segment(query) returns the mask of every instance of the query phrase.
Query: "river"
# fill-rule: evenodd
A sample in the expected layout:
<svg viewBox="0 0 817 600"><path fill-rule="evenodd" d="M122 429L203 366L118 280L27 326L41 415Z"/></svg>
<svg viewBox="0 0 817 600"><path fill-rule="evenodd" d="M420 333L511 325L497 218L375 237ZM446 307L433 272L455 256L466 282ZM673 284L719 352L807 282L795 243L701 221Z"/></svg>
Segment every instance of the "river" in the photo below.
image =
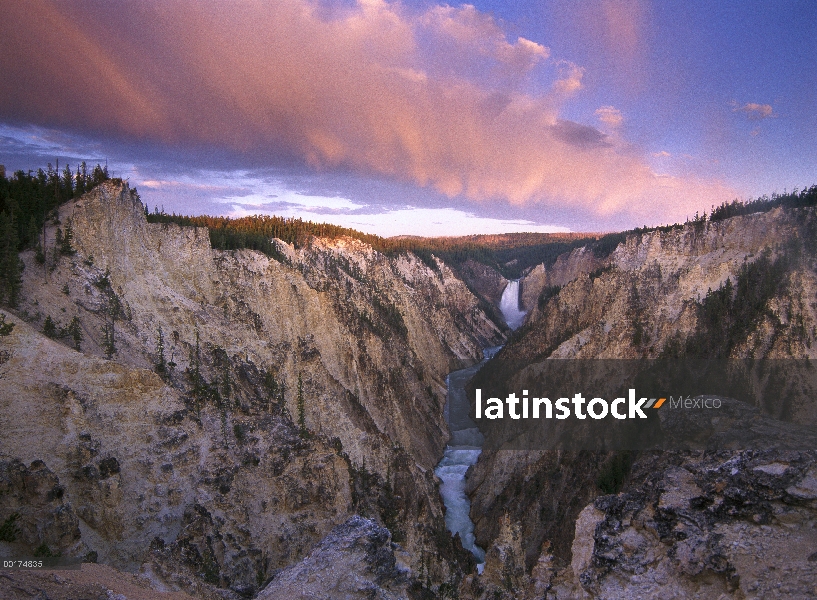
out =
<svg viewBox="0 0 817 600"><path fill-rule="evenodd" d="M440 492L446 509L446 526L452 534L459 534L463 547L471 552L477 560L479 574L484 567L485 551L475 544L474 525L470 518L470 501L465 493L465 479L468 468L476 463L481 452L484 439L476 425L469 415L470 405L465 390L465 385L481 367L497 353L502 346L483 349L484 358L481 362L468 368L451 372L447 378L447 396L445 408L445 417L451 433L451 438L442 459L435 469L435 473L441 480ZM519 310L519 281L510 281L503 293L499 307L511 329L517 329L522 323L526 313Z"/></svg>

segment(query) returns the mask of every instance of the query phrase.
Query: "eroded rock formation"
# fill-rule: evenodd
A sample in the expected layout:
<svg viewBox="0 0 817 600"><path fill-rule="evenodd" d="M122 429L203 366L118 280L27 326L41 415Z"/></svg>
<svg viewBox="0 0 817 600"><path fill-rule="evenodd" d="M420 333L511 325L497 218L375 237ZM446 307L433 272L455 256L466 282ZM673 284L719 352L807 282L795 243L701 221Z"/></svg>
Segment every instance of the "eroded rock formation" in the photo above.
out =
<svg viewBox="0 0 817 600"><path fill-rule="evenodd" d="M519 549L490 571L513 573L522 555L528 579L490 580L461 588L473 598L522 597L586 598L627 597L809 597L817 584L807 559L815 552L816 505L809 490L815 461L813 441L804 441L817 425L817 404L811 402L786 410L783 418L807 436L787 450L778 448L783 431L778 423L734 425L733 440L737 449L750 439L753 450L699 449L686 454L674 451L657 454L502 450L485 452L467 479L478 543L487 548L507 548L508 530L517 531ZM553 358L652 358L690 353L689 341L711 340L716 356L736 358L817 358L817 252L817 219L814 209L775 210L771 212L632 235L605 258L580 248L560 257L549 272L534 269L523 282L523 301L533 309L527 323L502 352L480 372L471 389L500 381L510 391L529 387L532 363ZM704 321L716 312L702 309L708 294L733 295L740 278L753 278L746 294L759 299L748 318L729 329ZM606 495L598 483L614 470L616 493Z"/></svg>
<svg viewBox="0 0 817 600"><path fill-rule="evenodd" d="M445 377L449 370L479 360L482 346L499 343L501 334L463 283L440 261L433 270L409 253L389 258L352 239L315 240L300 249L278 242L278 260L253 251L211 250L207 229L147 223L143 206L127 186L111 182L60 208L59 223L72 228L74 254L53 253L56 225L48 226L46 265L37 264L31 251L22 255L25 265L22 300L11 335L1 338L3 391L0 397L3 432L0 449L10 472L46 473L59 499L36 498L41 516L24 516L47 524L46 513L65 516L48 531L22 536L4 551L28 551L45 542L53 552L93 554L99 561L128 570L141 569L157 582L205 595L218 588L243 596L252 595L272 574L304 557L314 544L357 511L389 523L394 538L410 551L407 568L417 570L423 547L441 558L428 565L437 579L449 576L446 554L461 552L443 532L442 509L433 472L448 437L442 416ZM55 325L48 338L42 331L47 318ZM8 487L20 493L15 477L9 474Z"/></svg>

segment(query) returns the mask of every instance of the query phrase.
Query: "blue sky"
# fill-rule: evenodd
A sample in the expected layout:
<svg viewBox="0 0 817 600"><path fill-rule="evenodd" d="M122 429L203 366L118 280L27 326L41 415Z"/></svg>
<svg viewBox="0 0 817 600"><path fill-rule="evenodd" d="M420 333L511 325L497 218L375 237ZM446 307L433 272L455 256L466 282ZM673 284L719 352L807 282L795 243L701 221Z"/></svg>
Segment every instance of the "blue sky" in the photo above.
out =
<svg viewBox="0 0 817 600"><path fill-rule="evenodd" d="M112 4L98 0L36 1L6 6L0 26L0 162L10 170L105 159L115 175L127 177L148 205L175 212L237 215L267 213L331 222L378 234L450 235L509 231L610 230L677 221L722 201L817 184L817 5L813 2L650 2L643 0L476 2L467 5L418 2L295 0L288 2L195 2L188 0Z"/></svg>

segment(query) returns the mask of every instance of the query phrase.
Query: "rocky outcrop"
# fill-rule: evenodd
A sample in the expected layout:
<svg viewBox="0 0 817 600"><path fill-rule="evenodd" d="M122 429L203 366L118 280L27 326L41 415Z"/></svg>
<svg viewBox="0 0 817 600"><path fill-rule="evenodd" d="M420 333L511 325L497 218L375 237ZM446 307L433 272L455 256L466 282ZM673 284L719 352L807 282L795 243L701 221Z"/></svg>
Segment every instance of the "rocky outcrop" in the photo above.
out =
<svg viewBox="0 0 817 600"><path fill-rule="evenodd" d="M521 534L519 524L511 521L507 514L499 519L500 530L486 553L484 571L479 575L473 574L465 578L460 586L461 597L465 599L479 598L483 597L488 598L508 599L522 597L532 584L526 568L524 554L521 544Z"/></svg>
<svg viewBox="0 0 817 600"><path fill-rule="evenodd" d="M815 452L774 451L742 453L706 453L647 455L638 460L626 490L615 496L601 496L585 509L577 522L572 564L553 584L551 598L627 597L687 598L691 597L806 598L817 594L817 576L814 569L817 535L815 528L817 489Z"/></svg>
<svg viewBox="0 0 817 600"><path fill-rule="evenodd" d="M770 594L795 598L813 595L806 549L813 541L813 504L790 493L809 486L814 456L808 452L812 442L772 451L787 434L777 420L758 428L747 422L732 429L733 445L715 444L722 452L699 450L686 454L670 451L656 456L621 453L499 450L485 452L469 475L468 484L478 543L489 548L503 535L502 518L517 525L528 577L537 569L546 575L532 579L526 591L516 597L534 597L533 587L549 587L549 597L569 598L596 597L765 597ZM734 287L741 277L764 272L747 268L756 261L774 271L772 278L754 280L755 289L763 284L766 294L746 322L730 331L729 344L711 335L719 350L734 358L814 358L817 351L817 278L814 271L817 218L813 209L779 210L711 223L700 222L630 236L601 262L593 263L578 249L556 261L572 267L555 274L533 273L543 289L525 326L499 355L481 371L472 387L498 380L515 391L529 386L532 363L553 358L653 358L684 350L686 340L704 340L701 303L729 280ZM817 422L817 406L812 401L777 416L792 425L811 427ZM605 497L601 482L612 479L619 494ZM741 498L742 509L730 508L723 492ZM767 548L754 541L766 532L774 539ZM789 477L772 485L767 469ZM669 532L658 521L674 510ZM761 575L767 551L774 569ZM793 551L790 570L779 565ZM782 550L784 539L792 540L788 550ZM640 563L627 562L636 554Z"/></svg>
<svg viewBox="0 0 817 600"><path fill-rule="evenodd" d="M256 596L260 600L283 600L318 599L331 600L336 598L390 600L406 597L410 573L405 565L399 566L389 531L371 520L355 516L332 530L302 561L283 570Z"/></svg>
<svg viewBox="0 0 817 600"><path fill-rule="evenodd" d="M12 335L1 338L3 391L0 395L1 453L29 469L40 469L38 460L58 479L81 531L81 542L103 562L127 569L141 568L159 581L205 595L218 588L247 597L276 570L299 561L318 540L358 510L388 522L393 534L411 553L414 569L425 546L433 556L445 524L433 470L448 437L442 416L447 371L481 358L481 347L497 343L503 338L468 289L441 261L432 269L411 254L387 257L352 239L319 240L298 248L278 242L277 260L253 251L213 251L206 229L147 223L142 203L125 185L107 183L59 210L60 227L72 226L74 254L53 253L56 224L48 225L46 265L37 264L31 252L21 254L25 264L22 299ZM448 575L443 558L430 567L436 578ZM40 332L48 318L54 325L48 338ZM448 541L440 552L457 552Z"/></svg>
<svg viewBox="0 0 817 600"><path fill-rule="evenodd" d="M606 257L597 256L589 247L580 247L568 253L559 256L552 265L546 268L543 263L536 266L520 280L520 302L523 309L527 311L531 311L538 306L539 300L544 290L551 288L559 288L571 282L583 274L591 273L604 266L607 262Z"/></svg>
<svg viewBox="0 0 817 600"><path fill-rule="evenodd" d="M776 421L760 415L757 409L727 398L721 415L708 416L696 411L675 411L662 416L662 423L675 433L689 426L705 431L710 423L728 421L729 438L735 441L753 439L752 449L737 451L710 443L711 450L691 448L685 451L648 451L637 454L621 493L601 496L583 510L576 524L571 564L553 583L554 598L626 596L683 598L701 596L805 598L813 595L817 581L812 565L817 544L817 478L817 454L814 450L817 434L813 428Z"/></svg>
<svg viewBox="0 0 817 600"><path fill-rule="evenodd" d="M144 578L128 573L124 573L108 566L90 563L83 563L81 568L39 571L35 570L17 571L3 571L0 575L0 590L4 599L11 600L139 600L192 600L194 597L182 592L176 592L160 589ZM209 600L219 598L214 595L199 595L194 598Z"/></svg>
<svg viewBox="0 0 817 600"><path fill-rule="evenodd" d="M499 306L502 294L508 282L498 271L493 268L472 259L466 259L458 270L464 281L468 283L473 291L497 308Z"/></svg>
<svg viewBox="0 0 817 600"><path fill-rule="evenodd" d="M58 478L41 460L35 460L28 466L16 459L0 459L0 519L3 534L0 543L0 552L4 557L19 556L51 555L65 553L82 556L88 549L82 544L78 518L72 506L65 497L65 490Z"/></svg>

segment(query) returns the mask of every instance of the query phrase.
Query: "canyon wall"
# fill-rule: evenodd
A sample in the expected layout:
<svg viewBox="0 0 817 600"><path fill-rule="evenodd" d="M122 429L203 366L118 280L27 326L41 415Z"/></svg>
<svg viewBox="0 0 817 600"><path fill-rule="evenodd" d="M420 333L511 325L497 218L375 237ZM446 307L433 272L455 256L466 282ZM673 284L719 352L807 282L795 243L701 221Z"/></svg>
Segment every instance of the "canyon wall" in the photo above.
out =
<svg viewBox="0 0 817 600"><path fill-rule="evenodd" d="M817 581L810 573L817 516L813 479L816 460L810 436L817 426L817 402L797 406L786 418L799 442L782 446L779 422L760 424L755 413L733 431L737 444L751 433L756 450L667 452L661 454L572 452L495 449L484 453L467 478L478 543L488 549L487 577L469 579L461 589L463 597L632 597L719 597L810 596ZM529 385L536 362L555 358L628 359L670 357L716 350L729 358L817 358L817 217L813 208L773 211L714 222L700 222L631 235L606 257L579 248L559 258L550 272L537 267L523 281L523 302L532 309L525 326L514 334L506 347L477 376L470 389L497 387L518 391ZM730 296L747 320L735 323L718 339L719 321L712 322L712 299ZM758 305L746 308L736 298L742 293ZM782 571L761 572L766 564L782 570L787 558L792 563ZM712 347L692 347L706 340ZM729 313L717 318L729 322Z"/></svg>
<svg viewBox="0 0 817 600"><path fill-rule="evenodd" d="M447 558L461 552L445 532L434 469L448 438L443 416L447 371L478 361L483 346L501 344L502 335L464 284L439 260L433 270L409 253L388 257L353 239L314 240L300 249L277 241L277 260L250 250L213 251L206 229L147 223L143 204L126 186L111 181L63 207L47 232L47 261L39 265L31 251L22 254L25 265L21 307L7 318L16 325L9 336L2 337L2 457L5 512L17 510L14 498L33 493L24 483L36 475L46 482L20 522L20 537L6 551L47 545L50 551L84 555L125 570L139 569L158 582L206 596L218 588L249 596L280 569L301 559L317 541L356 512L388 524L396 541L407 549L406 568L418 570L421 556L442 556L422 567L439 579L448 576ZM59 253L55 240L57 230L73 232L72 253Z"/></svg>

